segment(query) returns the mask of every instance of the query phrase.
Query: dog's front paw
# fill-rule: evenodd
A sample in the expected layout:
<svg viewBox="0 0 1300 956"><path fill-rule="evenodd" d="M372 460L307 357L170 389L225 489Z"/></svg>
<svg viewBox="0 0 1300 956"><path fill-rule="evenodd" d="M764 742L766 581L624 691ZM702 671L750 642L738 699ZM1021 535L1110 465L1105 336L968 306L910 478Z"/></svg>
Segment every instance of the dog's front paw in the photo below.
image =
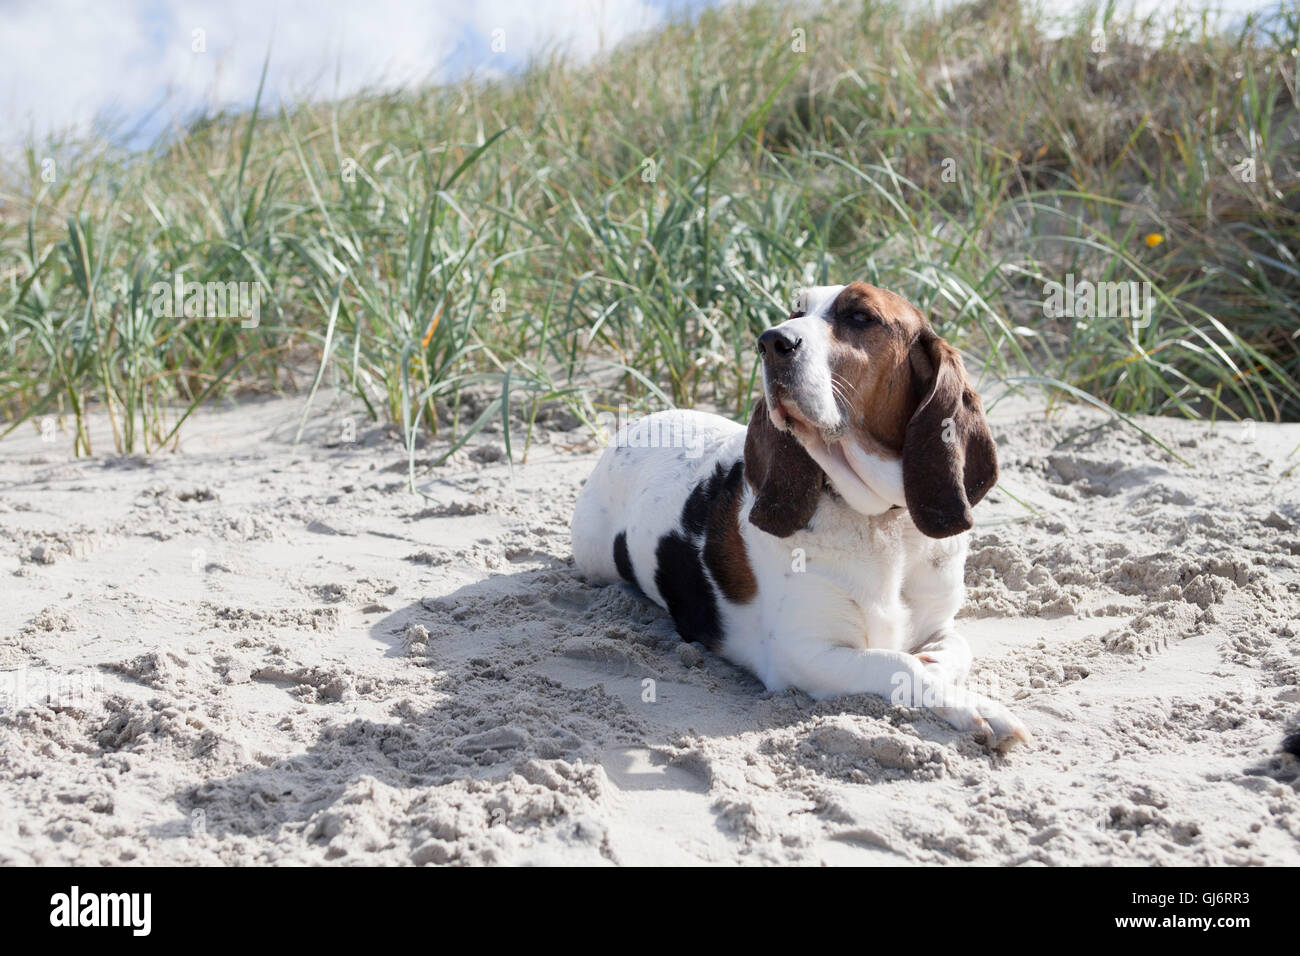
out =
<svg viewBox="0 0 1300 956"><path fill-rule="evenodd" d="M970 665L969 655L964 660L959 657L955 660L953 655L927 651L914 654L921 663L926 674L939 684L959 687L964 684Z"/></svg>
<svg viewBox="0 0 1300 956"><path fill-rule="evenodd" d="M977 741L997 752L1005 752L1019 744L1030 745L1033 741L1033 737L1023 723L1002 704L978 694L962 689L954 688L943 703L932 708L934 712L958 729L973 735Z"/></svg>

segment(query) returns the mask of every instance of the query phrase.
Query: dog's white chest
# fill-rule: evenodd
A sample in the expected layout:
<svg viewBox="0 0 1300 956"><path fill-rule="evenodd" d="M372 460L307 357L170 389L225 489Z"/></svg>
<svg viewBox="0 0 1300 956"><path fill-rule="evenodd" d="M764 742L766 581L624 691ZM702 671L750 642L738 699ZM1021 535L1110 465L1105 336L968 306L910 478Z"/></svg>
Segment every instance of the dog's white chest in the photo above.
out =
<svg viewBox="0 0 1300 956"><path fill-rule="evenodd" d="M907 645L911 614L903 599L904 571L912 536L907 535L907 514L900 509L865 521L855 520L842 503L829 500L820 507L808 529L781 540L754 530L746 533L746 544L764 588L753 606L728 608L728 654L746 657L768 684L788 685L790 679L781 673L780 661L792 640L846 647L900 650Z"/></svg>

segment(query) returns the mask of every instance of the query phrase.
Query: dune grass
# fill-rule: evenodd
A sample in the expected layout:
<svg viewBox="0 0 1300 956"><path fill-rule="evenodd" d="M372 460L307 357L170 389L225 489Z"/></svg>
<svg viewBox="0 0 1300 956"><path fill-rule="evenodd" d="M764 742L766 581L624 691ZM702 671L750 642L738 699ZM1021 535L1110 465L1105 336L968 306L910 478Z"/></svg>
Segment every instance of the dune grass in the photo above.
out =
<svg viewBox="0 0 1300 956"><path fill-rule="evenodd" d="M863 278L911 297L968 355L968 365L1013 384L1044 383L1058 396L1090 395L1120 411L1287 421L1300 418L1300 95L1297 91L1300 4L1230 35L1209 31L1196 16L1171 32L1095 12L1055 30L1012 2L979 2L927 17L871 1L792 6L763 3L707 11L579 68L548 59L515 78L311 105L208 117L143 153L124 153L105 138L33 144L0 175L0 433L52 416L75 435L78 452L93 453L84 418L91 407L108 411L120 454L165 449L197 405L252 390L309 392L327 383L353 391L377 421L399 423L411 450L430 433L458 440L512 409L530 422L546 402L563 402L590 424L600 407L711 403L741 415L754 395L756 333L782 317L799 285ZM1046 282L1150 282L1155 304L1150 316L1045 316ZM154 284L183 281L248 284L260 297L260 316L158 313Z"/></svg>

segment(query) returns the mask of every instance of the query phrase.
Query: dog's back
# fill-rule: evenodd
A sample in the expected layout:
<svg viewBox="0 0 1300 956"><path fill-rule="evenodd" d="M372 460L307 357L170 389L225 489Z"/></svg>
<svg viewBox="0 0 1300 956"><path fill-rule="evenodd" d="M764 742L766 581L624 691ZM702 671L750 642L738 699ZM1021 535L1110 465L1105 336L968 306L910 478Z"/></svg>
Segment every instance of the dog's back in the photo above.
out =
<svg viewBox="0 0 1300 956"><path fill-rule="evenodd" d="M727 473L742 460L745 427L718 416L689 410L673 410L650 415L622 427L605 451L580 494L571 525L575 565L580 574L597 581L627 580L664 608L672 610L654 577L665 528L681 516L692 491L722 466Z"/></svg>

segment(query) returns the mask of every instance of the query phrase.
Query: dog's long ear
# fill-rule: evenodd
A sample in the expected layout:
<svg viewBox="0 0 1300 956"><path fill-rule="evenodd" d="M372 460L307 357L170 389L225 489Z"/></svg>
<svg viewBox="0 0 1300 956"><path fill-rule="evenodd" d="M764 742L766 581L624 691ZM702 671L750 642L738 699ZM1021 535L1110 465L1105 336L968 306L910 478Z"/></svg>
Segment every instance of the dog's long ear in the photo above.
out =
<svg viewBox="0 0 1300 956"><path fill-rule="evenodd" d="M926 325L909 351L913 387L920 401L907 426L902 456L904 493L908 509L917 528L930 537L943 538L971 529L973 522L971 510L996 483L998 475L996 452L979 397L970 385L959 353Z"/></svg>
<svg viewBox="0 0 1300 956"><path fill-rule="evenodd" d="M778 431L772 423L764 400L759 399L748 426L744 454L744 471L746 479L755 491L756 497L748 520L759 529L779 537L787 537L807 526L815 511L825 483L825 474L790 433Z"/></svg>

